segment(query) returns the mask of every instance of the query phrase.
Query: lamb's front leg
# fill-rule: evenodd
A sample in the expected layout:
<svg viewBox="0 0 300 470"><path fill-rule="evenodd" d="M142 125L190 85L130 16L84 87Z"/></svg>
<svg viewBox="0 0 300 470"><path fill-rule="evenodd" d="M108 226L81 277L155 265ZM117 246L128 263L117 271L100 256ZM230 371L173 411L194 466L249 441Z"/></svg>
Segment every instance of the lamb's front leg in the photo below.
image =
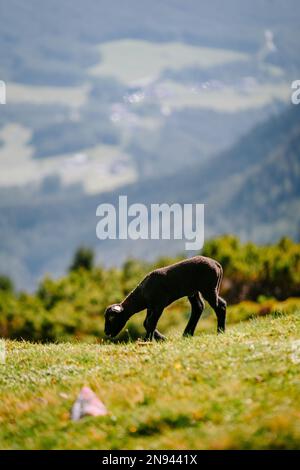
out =
<svg viewBox="0 0 300 470"><path fill-rule="evenodd" d="M150 341L154 338L156 340L164 340L167 338L159 332L156 328L159 319L164 309L160 308L155 308L157 309L147 309L147 314L144 322L144 326L146 330L146 334L145 339L146 341Z"/></svg>

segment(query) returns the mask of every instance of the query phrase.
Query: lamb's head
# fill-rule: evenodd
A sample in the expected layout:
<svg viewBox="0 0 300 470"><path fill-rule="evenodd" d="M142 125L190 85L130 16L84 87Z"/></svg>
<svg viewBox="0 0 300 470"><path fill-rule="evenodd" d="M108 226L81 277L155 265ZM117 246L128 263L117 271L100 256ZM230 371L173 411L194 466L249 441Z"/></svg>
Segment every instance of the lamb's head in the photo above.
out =
<svg viewBox="0 0 300 470"><path fill-rule="evenodd" d="M106 336L113 337L117 336L126 324L127 320L126 316L122 315L124 308L119 304L114 304L106 308L105 315L105 326L104 331Z"/></svg>

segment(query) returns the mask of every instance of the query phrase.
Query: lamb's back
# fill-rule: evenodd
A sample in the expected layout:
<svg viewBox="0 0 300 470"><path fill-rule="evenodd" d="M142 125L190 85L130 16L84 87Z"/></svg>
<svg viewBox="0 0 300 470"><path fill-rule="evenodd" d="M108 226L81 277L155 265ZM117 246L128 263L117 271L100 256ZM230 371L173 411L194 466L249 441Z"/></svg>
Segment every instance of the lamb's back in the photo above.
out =
<svg viewBox="0 0 300 470"><path fill-rule="evenodd" d="M194 257L183 260L168 266L156 269L146 276L140 285L144 293L146 298L163 298L165 295L169 300L191 295L200 290L200 291L214 286L219 275L220 270L220 266L218 262L210 258L198 255Z"/></svg>

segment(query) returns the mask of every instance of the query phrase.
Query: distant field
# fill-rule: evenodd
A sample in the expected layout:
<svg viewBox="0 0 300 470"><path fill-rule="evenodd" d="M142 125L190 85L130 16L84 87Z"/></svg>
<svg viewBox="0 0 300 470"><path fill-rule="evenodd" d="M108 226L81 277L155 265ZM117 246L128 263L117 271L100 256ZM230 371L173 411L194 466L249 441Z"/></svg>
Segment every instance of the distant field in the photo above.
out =
<svg viewBox="0 0 300 470"><path fill-rule="evenodd" d="M33 158L33 147L29 145L32 132L27 128L16 123L11 123L0 130L0 136L5 144L0 149L0 187L38 183L44 178L49 176L58 175L62 183L66 185L81 183L86 192L90 194L110 190L122 185L134 182L136 178L136 172L129 155L118 146L100 144L94 147L85 149L81 152L57 155L50 158L40 159Z"/></svg>
<svg viewBox="0 0 300 470"><path fill-rule="evenodd" d="M212 109L219 112L236 112L248 109L253 109L272 104L273 101L278 100L285 102L288 106L290 98L290 84L283 82L265 85L259 84L246 92L241 92L233 87L225 87L222 89L204 89L196 92L189 88L181 84L169 81L164 84L170 95L161 99L161 105L166 106L171 110L189 108L195 108Z"/></svg>
<svg viewBox="0 0 300 470"><path fill-rule="evenodd" d="M44 104L51 104L55 103L68 106L72 108L78 108L84 105L87 99L89 88L88 84L76 87L70 86L63 87L53 86L42 86L28 85L17 83L9 82L7 86L7 103L27 103L39 105Z"/></svg>
<svg viewBox="0 0 300 470"><path fill-rule="evenodd" d="M91 75L102 77L111 76L123 83L128 84L146 85L159 77L164 70L180 70L191 66L205 69L211 67L236 62L252 60L249 55L231 50L194 46L178 42L160 43L155 43L139 40L131 40L127 39L109 42L99 45L100 63L90 69ZM186 86L175 81L163 82L159 82L166 90L168 96L159 98L160 104L164 106L170 106L172 110L188 107L193 107L213 109L219 111L235 112L244 109L260 107L271 103L277 99L288 103L290 94L290 84L283 81L278 83L258 84L247 92L240 92L236 85L222 89L203 89L196 94ZM281 69L267 64L261 64L262 68L270 73L270 77L279 77L283 74ZM221 79L217 75L216 80Z"/></svg>
<svg viewBox="0 0 300 470"><path fill-rule="evenodd" d="M300 380L300 311L293 314L267 317L231 326L225 335L218 336L214 333L203 333L192 339L184 339L174 336L165 343L140 345L136 343L91 345L76 343L40 345L21 342L6 341L6 364L0 364L0 449L244 449L298 449L300 444ZM69 420L69 411L78 392L84 384L88 385L98 394L110 411L110 416L99 418L85 418L76 424Z"/></svg>
<svg viewBox="0 0 300 470"><path fill-rule="evenodd" d="M124 39L105 43L98 46L101 59L98 65L94 66L90 69L90 74L97 76L112 76L121 81L128 84L146 78L157 78L163 70L168 68L176 70L189 66L196 66L205 68L230 62L247 60L249 55L231 50L194 46L178 42L157 43L139 40Z"/></svg>

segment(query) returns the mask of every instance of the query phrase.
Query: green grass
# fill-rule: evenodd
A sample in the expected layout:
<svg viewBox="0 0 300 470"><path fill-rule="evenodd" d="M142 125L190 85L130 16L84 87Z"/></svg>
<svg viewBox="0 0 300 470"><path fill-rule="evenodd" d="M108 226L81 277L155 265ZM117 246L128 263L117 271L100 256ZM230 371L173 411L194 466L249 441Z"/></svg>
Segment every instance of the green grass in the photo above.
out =
<svg viewBox="0 0 300 470"><path fill-rule="evenodd" d="M166 342L144 345L134 342L126 344L102 344L94 345L75 343L42 345L10 341L6 341L6 363L0 365L0 449L15 449L129 449L262 449L300 448L300 311L290 314L269 316L230 326L224 336L200 331L195 338L185 340L175 335ZM75 424L69 420L69 410L80 388L85 384L90 386L104 402L110 411L109 416L96 418L88 417Z"/></svg>

